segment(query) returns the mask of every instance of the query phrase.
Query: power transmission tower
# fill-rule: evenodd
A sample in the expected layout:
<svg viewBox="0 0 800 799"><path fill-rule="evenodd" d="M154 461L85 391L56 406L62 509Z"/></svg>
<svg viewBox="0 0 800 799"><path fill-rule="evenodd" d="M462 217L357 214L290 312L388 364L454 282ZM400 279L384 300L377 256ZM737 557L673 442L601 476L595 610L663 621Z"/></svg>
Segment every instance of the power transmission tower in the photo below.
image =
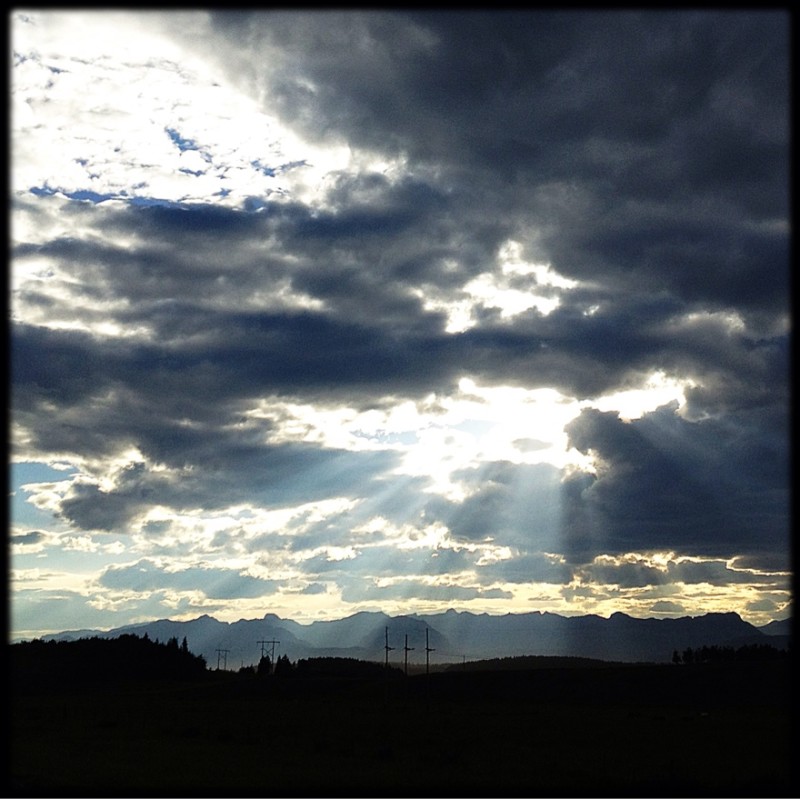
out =
<svg viewBox="0 0 800 799"><path fill-rule="evenodd" d="M274 655L275 651L275 645L281 642L273 639L268 641L264 640L256 642L261 646L261 657L263 658L265 654L265 649L266 645L271 645L270 664L270 672L274 671L275 661Z"/></svg>
<svg viewBox="0 0 800 799"><path fill-rule="evenodd" d="M404 670L407 677L408 671L408 652L414 650L414 647L408 648L408 636L406 633L405 638L405 642L404 649L405 657Z"/></svg>
<svg viewBox="0 0 800 799"><path fill-rule="evenodd" d="M388 641L388 625L385 629L385 667L388 668L389 651L393 651L394 647L390 647Z"/></svg>
<svg viewBox="0 0 800 799"><path fill-rule="evenodd" d="M227 656L230 651L229 649L216 649L218 656L217 671L220 667L220 660L222 657L223 663L223 670L227 670Z"/></svg>

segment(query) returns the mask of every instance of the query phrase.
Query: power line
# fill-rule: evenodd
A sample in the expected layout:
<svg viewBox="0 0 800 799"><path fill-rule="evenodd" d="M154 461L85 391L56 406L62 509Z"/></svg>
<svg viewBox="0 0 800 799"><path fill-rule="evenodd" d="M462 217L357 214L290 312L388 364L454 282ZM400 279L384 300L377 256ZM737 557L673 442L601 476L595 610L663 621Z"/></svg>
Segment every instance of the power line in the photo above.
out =
<svg viewBox="0 0 800 799"><path fill-rule="evenodd" d="M230 651L229 649L223 649L220 648L216 649L218 656L217 671L220 667L220 658L223 662L223 670L227 670L227 656Z"/></svg>

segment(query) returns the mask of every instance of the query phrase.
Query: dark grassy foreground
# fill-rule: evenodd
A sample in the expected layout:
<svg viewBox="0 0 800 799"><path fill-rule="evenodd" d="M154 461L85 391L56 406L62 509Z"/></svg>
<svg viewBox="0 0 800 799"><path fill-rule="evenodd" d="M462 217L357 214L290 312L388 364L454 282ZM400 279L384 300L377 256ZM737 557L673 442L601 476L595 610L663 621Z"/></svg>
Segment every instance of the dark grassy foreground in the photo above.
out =
<svg viewBox="0 0 800 799"><path fill-rule="evenodd" d="M11 707L11 796L103 795L421 796L797 796L792 770L789 660L757 663L613 666L586 669L550 668L504 672L461 672L378 679L266 677L211 671L201 680L73 687L48 685L15 692Z"/></svg>

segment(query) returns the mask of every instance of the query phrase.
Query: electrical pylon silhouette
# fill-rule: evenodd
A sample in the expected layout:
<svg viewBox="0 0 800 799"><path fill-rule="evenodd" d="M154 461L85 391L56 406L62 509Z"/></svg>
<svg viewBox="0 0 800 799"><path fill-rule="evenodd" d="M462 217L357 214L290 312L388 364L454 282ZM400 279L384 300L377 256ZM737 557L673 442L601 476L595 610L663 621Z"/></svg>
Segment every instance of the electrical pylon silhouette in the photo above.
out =
<svg viewBox="0 0 800 799"><path fill-rule="evenodd" d="M269 644L271 645L270 665L270 673L274 672L275 664L275 659L274 655L275 651L275 645L281 643L273 638L272 640L266 641L267 640L258 641L257 644L261 645L261 656L263 660L265 653L265 646Z"/></svg>

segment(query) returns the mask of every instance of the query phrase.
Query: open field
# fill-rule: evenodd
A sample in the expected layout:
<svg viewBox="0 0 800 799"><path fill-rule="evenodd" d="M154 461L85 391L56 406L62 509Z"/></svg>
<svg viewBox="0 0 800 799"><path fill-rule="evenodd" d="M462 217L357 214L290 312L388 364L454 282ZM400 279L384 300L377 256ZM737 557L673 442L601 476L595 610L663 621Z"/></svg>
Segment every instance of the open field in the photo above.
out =
<svg viewBox="0 0 800 799"><path fill-rule="evenodd" d="M485 795L787 796L792 795L789 662L676 666L615 666L593 669L542 669L513 672L441 673L383 680L261 678L218 671L197 682L141 684L64 689L52 686L12 697L11 740L12 795L306 795Z"/></svg>

